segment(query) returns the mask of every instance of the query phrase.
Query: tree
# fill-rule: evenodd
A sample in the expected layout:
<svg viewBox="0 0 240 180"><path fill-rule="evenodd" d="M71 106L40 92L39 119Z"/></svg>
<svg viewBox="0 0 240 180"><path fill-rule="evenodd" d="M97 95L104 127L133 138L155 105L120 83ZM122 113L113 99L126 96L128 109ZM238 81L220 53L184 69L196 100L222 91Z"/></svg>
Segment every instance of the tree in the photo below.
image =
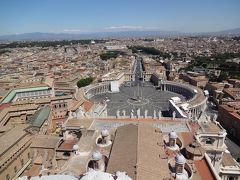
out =
<svg viewBox="0 0 240 180"><path fill-rule="evenodd" d="M116 58L120 55L124 55L126 53L119 51L107 51L107 52L100 54L100 58L103 60L107 60L111 58Z"/></svg>
<svg viewBox="0 0 240 180"><path fill-rule="evenodd" d="M209 77L209 81L212 82L217 82L218 81L218 77L214 76L216 75L211 74Z"/></svg>
<svg viewBox="0 0 240 180"><path fill-rule="evenodd" d="M93 82L93 78L91 77L86 77L88 78L83 78L78 81L77 84L78 88L84 87L92 83Z"/></svg>
<svg viewBox="0 0 240 180"><path fill-rule="evenodd" d="M238 160L236 161L240 163L240 154L238 154L238 156L236 160Z"/></svg>
<svg viewBox="0 0 240 180"><path fill-rule="evenodd" d="M223 72L223 70L218 78L218 82L221 82L228 79L228 73L227 72Z"/></svg>

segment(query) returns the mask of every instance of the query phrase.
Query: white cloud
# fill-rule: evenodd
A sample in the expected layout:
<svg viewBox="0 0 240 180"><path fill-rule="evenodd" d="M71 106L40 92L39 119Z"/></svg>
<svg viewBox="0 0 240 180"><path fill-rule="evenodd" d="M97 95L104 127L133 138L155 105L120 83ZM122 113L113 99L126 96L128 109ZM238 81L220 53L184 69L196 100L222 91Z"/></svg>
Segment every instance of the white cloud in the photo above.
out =
<svg viewBox="0 0 240 180"><path fill-rule="evenodd" d="M111 26L106 29L110 29L112 30L117 29L142 29L145 27L141 26L136 26L132 25L128 26L130 25L124 25L122 26Z"/></svg>
<svg viewBox="0 0 240 180"><path fill-rule="evenodd" d="M138 31L145 30L159 30L160 28L158 27L148 26L132 25L121 25L119 26L112 26L105 28L105 30L114 31L120 31L135 30L140 30Z"/></svg>
<svg viewBox="0 0 240 180"><path fill-rule="evenodd" d="M81 30L79 29L64 29L64 32L81 32Z"/></svg>

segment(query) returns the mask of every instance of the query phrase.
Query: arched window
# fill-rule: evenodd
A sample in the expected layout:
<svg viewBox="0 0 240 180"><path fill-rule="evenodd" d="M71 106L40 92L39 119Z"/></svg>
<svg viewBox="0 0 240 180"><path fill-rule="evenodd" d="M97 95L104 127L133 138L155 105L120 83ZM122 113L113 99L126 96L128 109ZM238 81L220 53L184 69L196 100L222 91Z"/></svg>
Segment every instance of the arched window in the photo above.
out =
<svg viewBox="0 0 240 180"><path fill-rule="evenodd" d="M10 180L10 175L8 173L6 176L6 180Z"/></svg>
<svg viewBox="0 0 240 180"><path fill-rule="evenodd" d="M17 173L17 166L14 167L14 172Z"/></svg>
<svg viewBox="0 0 240 180"><path fill-rule="evenodd" d="M25 160L21 159L21 164L22 168L24 165L24 161Z"/></svg>

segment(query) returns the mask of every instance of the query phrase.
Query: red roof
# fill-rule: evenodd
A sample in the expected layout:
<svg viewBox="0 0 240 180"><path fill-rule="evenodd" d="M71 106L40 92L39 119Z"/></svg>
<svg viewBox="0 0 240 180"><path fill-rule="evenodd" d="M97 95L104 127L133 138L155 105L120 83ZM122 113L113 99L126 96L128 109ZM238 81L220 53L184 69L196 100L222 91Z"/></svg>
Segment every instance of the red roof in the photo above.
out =
<svg viewBox="0 0 240 180"><path fill-rule="evenodd" d="M4 103L0 105L0 110L4 110L3 109L8 107L11 106L11 103Z"/></svg>
<svg viewBox="0 0 240 180"><path fill-rule="evenodd" d="M181 132L181 136L183 139L183 144L186 146L190 144L192 141L193 143L193 133L191 132Z"/></svg>
<svg viewBox="0 0 240 180"><path fill-rule="evenodd" d="M74 140L65 140L58 148L58 149L65 150L72 150L74 145L76 144L78 140L76 139L72 139Z"/></svg>
<svg viewBox="0 0 240 180"><path fill-rule="evenodd" d="M205 159L205 158L203 159L198 161L194 161L194 163L201 178L201 179L208 180L213 180L215 179Z"/></svg>
<svg viewBox="0 0 240 180"><path fill-rule="evenodd" d="M91 108L93 105L94 104L90 101L85 101L83 105L84 107L85 112L88 112Z"/></svg>

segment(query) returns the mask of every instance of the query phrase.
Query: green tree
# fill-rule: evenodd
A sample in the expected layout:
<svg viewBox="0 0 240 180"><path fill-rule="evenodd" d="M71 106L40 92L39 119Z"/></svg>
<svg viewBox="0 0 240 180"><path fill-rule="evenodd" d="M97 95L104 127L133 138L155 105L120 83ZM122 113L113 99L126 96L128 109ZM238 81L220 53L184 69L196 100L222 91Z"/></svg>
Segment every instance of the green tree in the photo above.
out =
<svg viewBox="0 0 240 180"><path fill-rule="evenodd" d="M78 88L84 87L92 83L93 82L93 78L91 77L86 77L88 78L83 78L78 81L77 84Z"/></svg>
<svg viewBox="0 0 240 180"><path fill-rule="evenodd" d="M236 161L240 163L240 154L238 154L238 156L236 160L238 160Z"/></svg>
<svg viewBox="0 0 240 180"><path fill-rule="evenodd" d="M120 55L124 55L124 53L120 51L107 51L107 52L100 54L100 58L103 60L107 60L111 58L116 58Z"/></svg>
<svg viewBox="0 0 240 180"><path fill-rule="evenodd" d="M218 78L218 82L221 82L228 79L228 73L223 71L222 71L219 77Z"/></svg>

